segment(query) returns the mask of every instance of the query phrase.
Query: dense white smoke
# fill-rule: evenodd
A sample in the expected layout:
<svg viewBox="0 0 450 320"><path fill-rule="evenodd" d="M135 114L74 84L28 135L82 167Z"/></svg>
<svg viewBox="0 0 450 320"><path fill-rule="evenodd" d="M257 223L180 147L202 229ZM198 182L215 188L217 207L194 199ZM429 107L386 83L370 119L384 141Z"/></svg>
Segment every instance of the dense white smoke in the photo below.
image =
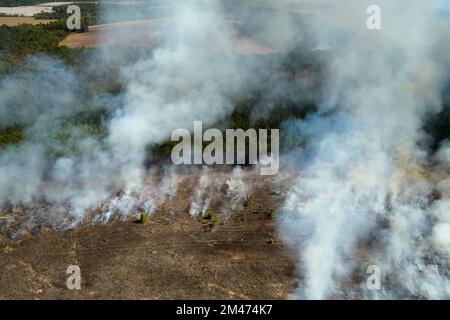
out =
<svg viewBox="0 0 450 320"><path fill-rule="evenodd" d="M120 66L120 80L126 89L119 97L112 97L106 92L96 92L95 97L85 97L93 89L83 85L83 79L69 67L54 59L42 56L31 57L22 73L0 80L0 129L18 126L24 128L24 142L17 146L9 146L0 150L0 208L32 207L52 205L64 207L71 225L82 222L90 211L104 210L103 221L116 214L126 216L140 208L149 215L165 196L163 189L155 192L153 183L147 182L154 175L144 164L150 159L149 147L168 140L172 131L178 128L191 129L195 120L201 120L207 126L221 120L231 112L237 97L246 92L248 79L258 79L258 64L253 58L243 59L237 55L235 21L227 19L218 1L190 1L173 1L164 11L164 21L158 43L150 34L139 38L141 47L152 49L132 63L127 62L125 55L106 46L94 54L101 54L88 64L87 68L96 68L95 59ZM67 119L85 113L98 111L99 106L106 106L113 116L101 123L107 137L100 137L87 128L71 125ZM130 5L130 9L120 13L121 19L135 19L141 7ZM103 5L103 17L113 17L122 9L119 5L109 6ZM109 37L120 43L120 38L130 36L123 33L106 32L100 40L108 42ZM174 188L169 181L159 187ZM38 219L45 222L45 216Z"/></svg>
<svg viewBox="0 0 450 320"><path fill-rule="evenodd" d="M238 70L238 59L227 50L230 46L230 30L225 21L209 6L196 8L196 2L188 2L175 8L174 17L162 45L153 52L151 57L144 58L124 70L125 78L128 84L125 96L125 106L111 122L109 141L113 147L115 156L124 158L119 160L125 164L123 174L128 175L130 166L135 167L142 163L146 146L150 143L160 143L166 141L175 128L192 128L194 121L200 119L209 126L232 110L232 105L227 95L241 87L243 77L242 70ZM213 46L226 49L221 55L212 54ZM123 179L129 181L130 177Z"/></svg>
<svg viewBox="0 0 450 320"><path fill-rule="evenodd" d="M340 298L450 298L448 228L448 184L444 180L445 174L429 178L427 150L417 146L425 140L421 127L425 114L440 111L441 66L437 64L437 40L443 31L430 1L376 1L382 10L382 29L378 31L366 31L365 21L354 16L365 17L365 2L339 1L327 13L338 18L334 21L362 21L359 34L341 39L340 45L331 51L329 78L325 97L318 113L297 124L303 136L309 143L303 159L301 176L287 198L279 230L299 252L300 259L298 267L301 279L296 296L313 299ZM366 286L366 268L371 264L381 267L381 290L369 290ZM448 167L448 155L444 149L441 153L441 164ZM317 25L319 35L327 35L324 27ZM439 199L432 199L437 187L440 195Z"/></svg>
<svg viewBox="0 0 450 320"><path fill-rule="evenodd" d="M231 176L226 182L227 187L226 198L226 202L230 207L232 211L237 210L250 195L250 187L249 183L245 180L245 176L248 175L248 172L244 172L240 167L236 167L232 172Z"/></svg>
<svg viewBox="0 0 450 320"><path fill-rule="evenodd" d="M206 167L200 176L198 180L197 186L193 192L190 206L189 211L190 215L195 217L197 216L201 216L205 215L210 205L213 196L215 191L218 191L214 189L215 184L211 182L214 180L208 177L209 171Z"/></svg>
<svg viewBox="0 0 450 320"><path fill-rule="evenodd" d="M109 202L107 212L102 216L103 221L109 221L114 216L118 216L125 219L135 216L138 218L142 214L149 216L153 215L157 209L161 207L164 203L174 197L176 193L180 179L174 166L167 166L162 174L158 174L156 169L150 170L148 177L142 185L136 188L125 190L119 196L112 198Z"/></svg>
<svg viewBox="0 0 450 320"><path fill-rule="evenodd" d="M24 143L2 149L0 156L0 205L30 205L41 201L70 207L71 214L81 219L88 208L96 207L118 190L125 190L126 195L112 203L112 207L121 205L136 190L145 189L145 180L148 175L144 166L148 153L147 146L166 141L175 128L191 128L194 121L200 119L209 125L222 118L231 110L230 96L243 87L243 68L239 68L239 61L230 49L230 24L221 17L215 1L200 6L193 0L173 7L170 12L172 16L171 23L162 42L149 56L143 57L131 65L123 60L122 78L127 87L120 99L120 105L105 94L96 104L106 104L110 110L117 108L115 115L105 126L108 133L106 144L97 140L90 132L84 132L79 128L69 128L63 118L88 111L83 109L81 96L85 93L77 91L82 82L73 71L62 63L46 57L33 57L27 63L26 71L12 78L3 79L0 84L0 129L21 125L27 128L24 134ZM101 51L104 59L113 61L117 58L105 48ZM46 154L48 145L57 153L62 150L63 156L53 155L56 160L52 159ZM58 140L61 130L69 137L63 144ZM221 49L221 54L214 54L214 45ZM72 157L69 151L72 146L75 150Z"/></svg>
<svg viewBox="0 0 450 320"><path fill-rule="evenodd" d="M254 180L250 178L256 173L250 169L245 170L238 166L229 172L225 171L216 171L212 170L207 167L203 168L196 184L196 188L192 192L189 211L190 215L195 217L207 215L213 211L224 220L232 216L236 212L242 209L250 196L254 188Z"/></svg>

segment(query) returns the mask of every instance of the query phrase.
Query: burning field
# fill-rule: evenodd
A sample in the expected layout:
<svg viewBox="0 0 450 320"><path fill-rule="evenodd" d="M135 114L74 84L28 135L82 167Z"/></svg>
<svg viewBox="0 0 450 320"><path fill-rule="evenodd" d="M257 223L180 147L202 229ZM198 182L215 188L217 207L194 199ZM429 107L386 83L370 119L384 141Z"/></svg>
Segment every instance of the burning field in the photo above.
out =
<svg viewBox="0 0 450 320"><path fill-rule="evenodd" d="M49 212L51 208L37 208L27 217L25 213L7 211L1 216L3 235L0 239L0 262L3 272L0 278L0 298L5 299L18 298L115 299L119 298L144 299L285 299L295 284L294 271L294 255L285 248L276 233L274 223L275 207L280 197L280 191L286 179L264 179L253 173L246 173L208 172L208 182L205 186L205 193L199 196L199 179L205 179L206 175L184 174L172 179L175 184L172 192L156 206L151 218L145 224L140 221L139 212L146 212L140 203L125 195L119 196L91 216L101 222L86 222L69 231L54 231L51 225L46 226L37 221L32 221L38 210ZM68 265L79 265L83 272L83 285L81 290L69 291L65 286L66 276L65 272ZM244 184L253 191L247 194L235 188ZM197 210L195 204L208 213L192 212ZM20 234L20 240L10 240L13 232L16 238ZM66 208L54 208L60 215ZM132 216L124 217L127 211L132 211ZM111 217L106 214L114 209ZM223 194L216 189L224 189Z"/></svg>
<svg viewBox="0 0 450 320"><path fill-rule="evenodd" d="M73 33L66 29L64 10L54 13L58 21L49 25L0 27L0 255L0 298L102 299L107 298L156 299L450 299L450 43L448 18L430 1L382 0L379 8L363 1L250 1L187 1L161 5L159 1L128 2L105 5L84 4L91 26ZM81 269L80 286L70 289L65 272L69 266Z"/></svg>

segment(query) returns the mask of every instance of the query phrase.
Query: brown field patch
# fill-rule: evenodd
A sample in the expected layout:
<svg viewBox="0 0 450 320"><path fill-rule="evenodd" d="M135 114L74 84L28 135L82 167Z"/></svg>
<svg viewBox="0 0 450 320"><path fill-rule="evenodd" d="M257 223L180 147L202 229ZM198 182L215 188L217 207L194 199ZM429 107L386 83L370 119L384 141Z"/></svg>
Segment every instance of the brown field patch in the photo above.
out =
<svg viewBox="0 0 450 320"><path fill-rule="evenodd" d="M34 17L0 17L0 25L15 26L22 24L30 24L34 25L41 24L47 24L52 22L56 20L35 19Z"/></svg>
<svg viewBox="0 0 450 320"><path fill-rule="evenodd" d="M286 180L268 179L250 173L244 180L253 186L252 200L234 210L233 215L221 223L206 222L189 215L191 193L198 181L197 175L185 175L181 181L175 196L159 208L146 224L133 223L133 220L121 221L117 219L104 224L83 224L74 229L60 232L45 228L36 233L26 233L19 239L13 240L0 231L0 299L282 299L287 298L297 283L295 268L296 255L286 248L276 231L276 219L273 210L281 195L274 192L286 184ZM81 270L81 290L68 290L66 286L66 270L69 265L78 265ZM212 174L210 178L225 181L229 175L218 172ZM216 213L223 209L219 202L214 206L212 201L211 210Z"/></svg>
<svg viewBox="0 0 450 320"><path fill-rule="evenodd" d="M148 20L142 20L122 22L90 26L89 28L89 32L81 33L72 33L59 44L62 46L66 46L70 48L88 47L117 46L140 47L150 47L157 41L160 39L163 32L163 26L167 25L168 21L163 19L150 19Z"/></svg>
<svg viewBox="0 0 450 320"><path fill-rule="evenodd" d="M164 38L167 33L167 28L172 22L168 19L151 19L145 20L130 21L91 26L89 28L89 32L83 33L72 33L59 44L62 46L66 46L70 48L89 47L87 48L107 46L144 47L150 48L155 46ZM239 34L235 34L230 38L231 51L237 54L264 54L275 53L274 49L267 47L248 37ZM213 43L208 50L215 51L222 51L227 50ZM236 23L233 21L228 21L228 23Z"/></svg>

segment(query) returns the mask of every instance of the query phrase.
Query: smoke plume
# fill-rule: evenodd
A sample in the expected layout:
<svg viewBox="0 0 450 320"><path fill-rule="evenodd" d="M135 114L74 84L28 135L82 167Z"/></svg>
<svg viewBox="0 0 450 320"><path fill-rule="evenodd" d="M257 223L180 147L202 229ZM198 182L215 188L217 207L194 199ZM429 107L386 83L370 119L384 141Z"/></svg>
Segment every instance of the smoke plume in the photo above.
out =
<svg viewBox="0 0 450 320"><path fill-rule="evenodd" d="M309 142L301 161L301 175L287 198L280 224L280 231L298 252L300 259L298 267L301 280L295 296L313 299L340 298L450 298L448 229L449 223L447 211L449 202L446 181L448 175L438 175L431 166L425 135L422 129L423 121L428 114L438 112L441 107L440 98L443 66L438 63L440 33L449 32L442 27L430 1L377 1L382 11L382 30L366 31L364 19L353 19L353 15L361 15L369 3L362 1L338 1L327 11L337 24L349 20L362 23L350 37L341 39L339 44L331 49L329 62L330 73L320 111L297 124L302 137ZM380 290L369 290L366 285L366 268L371 265L379 266L382 277ZM332 34L319 22L315 27L320 38ZM439 162L448 168L448 155L444 149L440 151ZM324 38L325 43L337 43L334 39ZM356 26L340 25L350 30Z"/></svg>
<svg viewBox="0 0 450 320"><path fill-rule="evenodd" d="M255 58L242 59L236 52L240 53L235 21L228 19L219 1L175 1L164 9L157 44L151 34L139 38L141 47L152 49L142 51L146 54L128 61L130 55L106 45L111 37L117 43L130 34L107 32L100 37L105 46L95 52L84 67L88 70L96 70L97 64L118 66L118 82L125 88L118 97L96 87L95 94L90 86L84 84L85 75L55 59L41 55L30 57L20 72L0 80L0 129L15 127L23 128L23 143L6 147L0 150L0 209L40 208L39 222L46 221L55 227L74 226L84 220L93 211L103 210L100 220L105 221L115 215L128 216L138 208L150 215L165 196L166 190L176 186L169 181L162 181L158 192L153 188L161 183L149 183L154 172L145 165L152 161L149 147L167 141L175 128L192 128L193 121L200 120L207 126L224 119L233 109L236 98L244 94L249 87L254 86L262 65ZM129 10L121 11L121 5L102 5L103 17L121 17L121 19L150 18L137 11L142 7L130 5ZM101 114L105 108L111 116L101 118L99 128L75 125L69 119ZM54 206L65 216L55 222L52 211ZM36 224L30 209L26 220ZM101 71L92 71L99 79L103 76Z"/></svg>

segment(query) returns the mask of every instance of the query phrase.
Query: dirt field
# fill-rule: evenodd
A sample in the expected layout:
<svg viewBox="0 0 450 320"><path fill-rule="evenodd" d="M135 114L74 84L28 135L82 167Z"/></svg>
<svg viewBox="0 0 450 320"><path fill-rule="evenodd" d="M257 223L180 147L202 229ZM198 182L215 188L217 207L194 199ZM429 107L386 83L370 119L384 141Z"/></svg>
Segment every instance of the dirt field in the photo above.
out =
<svg viewBox="0 0 450 320"><path fill-rule="evenodd" d="M155 19L151 20L141 20L106 24L90 26L88 33L72 33L59 44L70 48L85 47L116 46L143 47L148 47L153 45L160 41L163 34L165 33L164 28L169 22L163 19Z"/></svg>
<svg viewBox="0 0 450 320"><path fill-rule="evenodd" d="M107 224L81 226L71 231L57 232L44 228L35 234L27 234L19 240L12 240L5 234L0 234L0 299L101 299L108 298L127 299L230 299L234 298L251 299L285 299L296 285L294 257L279 240L274 229L274 204L280 202L279 194L273 192L270 183L257 176L252 201L236 211L230 219L218 224L205 223L188 215L190 201L187 196L192 190L196 182L195 178L190 178L178 188L177 196L169 203L164 204L146 224L139 224L132 221L112 221ZM66 285L66 268L70 265L78 265L81 269L81 290L67 290ZM212 206L211 210L219 210Z"/></svg>
<svg viewBox="0 0 450 320"><path fill-rule="evenodd" d="M374 4L368 0L345 0L345 6L341 6L338 1L328 0L314 0L310 1L300 0L288 0L289 6L288 12L312 15L319 18L324 24L328 24L342 28L348 31L364 35L368 35L371 34L366 25L367 15L366 11L369 5Z"/></svg>
<svg viewBox="0 0 450 320"><path fill-rule="evenodd" d="M0 25L15 26L22 24L30 24L34 25L41 24L47 24L55 20L49 20L41 19L43 20L38 20L32 17L0 17Z"/></svg>
<svg viewBox="0 0 450 320"><path fill-rule="evenodd" d="M131 21L91 26L89 28L89 32L85 33L72 33L59 44L62 46L66 46L70 48L85 47L116 46L139 47L152 47L158 44L164 37L167 33L167 28L171 22L165 19L151 19L143 20ZM234 53L241 54L267 54L275 52L274 50L261 44L247 37L236 34L231 38L231 49ZM214 51L224 49L211 44L211 50Z"/></svg>

